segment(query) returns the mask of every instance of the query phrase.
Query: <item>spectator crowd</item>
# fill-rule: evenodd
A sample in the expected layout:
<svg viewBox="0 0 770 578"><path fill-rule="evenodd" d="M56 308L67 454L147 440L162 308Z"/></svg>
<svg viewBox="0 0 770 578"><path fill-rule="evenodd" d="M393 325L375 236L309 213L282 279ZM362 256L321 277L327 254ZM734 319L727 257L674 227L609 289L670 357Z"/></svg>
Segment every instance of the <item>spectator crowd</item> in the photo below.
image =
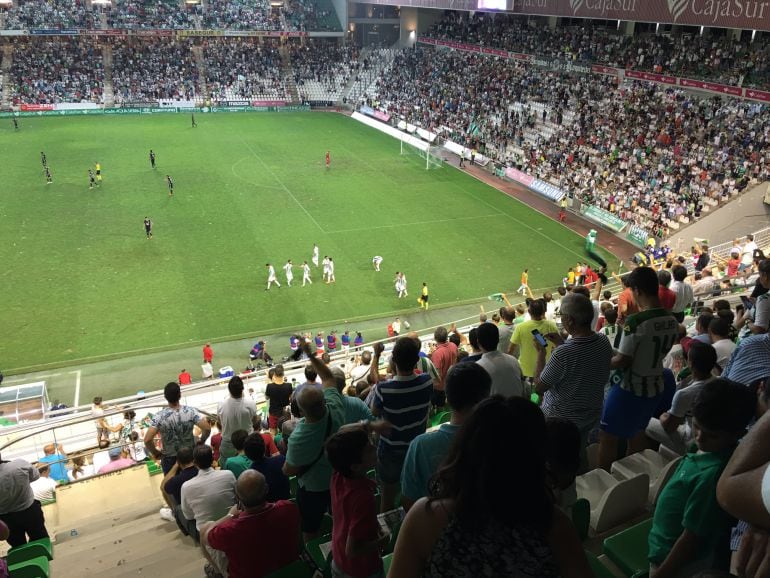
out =
<svg viewBox="0 0 770 578"><path fill-rule="evenodd" d="M247 40L241 41L207 41L204 49L206 68L206 75L210 96L215 100L239 100L243 99L272 100L289 100L284 80L281 73L281 59L278 47L270 44L260 44Z"/></svg>

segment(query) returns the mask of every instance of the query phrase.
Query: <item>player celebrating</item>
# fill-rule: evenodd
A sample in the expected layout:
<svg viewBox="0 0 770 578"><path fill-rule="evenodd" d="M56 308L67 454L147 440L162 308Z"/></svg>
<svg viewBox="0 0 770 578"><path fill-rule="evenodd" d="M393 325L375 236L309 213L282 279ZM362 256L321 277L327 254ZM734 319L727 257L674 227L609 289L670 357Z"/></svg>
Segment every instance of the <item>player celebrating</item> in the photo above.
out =
<svg viewBox="0 0 770 578"><path fill-rule="evenodd" d="M291 288L291 283L293 279L293 264L290 258L283 267L286 277L287 286Z"/></svg>
<svg viewBox="0 0 770 578"><path fill-rule="evenodd" d="M312 284L312 281L310 277L310 267L307 262L308 261L304 261L302 266L303 276L302 286L304 287L307 284L305 283Z"/></svg>
<svg viewBox="0 0 770 578"><path fill-rule="evenodd" d="M149 155L149 159L151 164L151 168L154 169L156 168L156 157L154 151L150 148Z"/></svg>
<svg viewBox="0 0 770 578"><path fill-rule="evenodd" d="M152 232L152 222L150 218L149 217L145 217L144 221L144 225L146 236L148 240L152 238L153 237Z"/></svg>
<svg viewBox="0 0 770 578"><path fill-rule="evenodd" d="M418 299L418 304L419 302L421 308L428 310L429 308L429 293L427 283L423 282L422 287L421 295Z"/></svg>
<svg viewBox="0 0 770 578"><path fill-rule="evenodd" d="M90 169L88 169L89 185L89 189L93 189L94 187L95 181L95 177L93 171Z"/></svg>
<svg viewBox="0 0 770 578"><path fill-rule="evenodd" d="M169 196L171 197L173 196L174 188L174 183L170 175L167 175L166 177L168 189L169 189Z"/></svg>
<svg viewBox="0 0 770 578"><path fill-rule="evenodd" d="M95 171L97 184L99 187L102 180L101 170L101 166L99 162L95 162Z"/></svg>
<svg viewBox="0 0 770 578"><path fill-rule="evenodd" d="M334 263L332 258L328 256L328 261L327 265L328 269L328 283L336 283L335 273L334 272Z"/></svg>
<svg viewBox="0 0 770 578"><path fill-rule="evenodd" d="M380 270L380 265L384 259L380 256L378 255L373 257L372 262L375 271L379 272Z"/></svg>
<svg viewBox="0 0 770 578"><path fill-rule="evenodd" d="M312 258L311 260L315 267L319 267L319 249L317 245L318 244L314 244L313 249Z"/></svg>
<svg viewBox="0 0 770 578"><path fill-rule="evenodd" d="M330 152L331 151L327 150L325 156L325 164L327 169L331 168L330 167Z"/></svg>
<svg viewBox="0 0 770 578"><path fill-rule="evenodd" d="M271 284L276 284L280 288L281 286L277 279L274 267L268 263L266 266L268 270L268 275L267 286L265 290L267 292L270 288Z"/></svg>

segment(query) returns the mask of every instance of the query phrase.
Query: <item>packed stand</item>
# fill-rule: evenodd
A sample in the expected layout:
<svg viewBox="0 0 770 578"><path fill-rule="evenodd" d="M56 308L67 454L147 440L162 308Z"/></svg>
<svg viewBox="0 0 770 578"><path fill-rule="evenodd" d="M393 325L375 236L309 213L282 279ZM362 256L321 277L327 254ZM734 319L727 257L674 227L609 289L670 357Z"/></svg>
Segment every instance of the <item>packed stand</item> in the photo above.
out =
<svg viewBox="0 0 770 578"><path fill-rule="evenodd" d="M273 11L268 0L238 0L234 2L223 0L212 0L206 3L206 8L202 18L203 27L213 29L252 30L280 30L282 27L279 12Z"/></svg>
<svg viewBox="0 0 770 578"><path fill-rule="evenodd" d="M199 72L189 42L157 39L152 41L133 39L129 41L117 41L113 46L113 89L116 103L156 101L161 99L182 100L192 100L196 97Z"/></svg>
<svg viewBox="0 0 770 578"><path fill-rule="evenodd" d="M515 52L539 55L563 60L584 62L693 78L704 78L714 82L759 88L770 88L770 44L760 39L754 42L737 41L727 34L721 36L713 35L676 34L666 35L642 34L628 36L605 28L579 27L549 29L545 26L531 26L525 17L500 14L468 13L457 11L447 11L442 20L429 30L428 36L483 45Z"/></svg>
<svg viewBox="0 0 770 578"><path fill-rule="evenodd" d="M271 100L289 100L284 80L281 74L281 58L277 47L267 44L261 45L255 41L230 39L229 40L208 41L204 47L208 88L212 99L217 100L240 100L244 99Z"/></svg>
<svg viewBox="0 0 770 578"><path fill-rule="evenodd" d="M351 45L339 45L336 40L310 40L303 46L298 43L290 45L290 56L295 80L298 92L303 100L334 102L338 100L350 77L359 67L358 59L359 49Z"/></svg>
<svg viewBox="0 0 770 578"><path fill-rule="evenodd" d="M367 101L400 118L480 151L499 163L513 166L576 194L583 202L597 205L630 222L644 226L660 237L668 237L671 222L699 217L704 205L726 200L752 182L766 180L770 169L768 153L770 118L765 104L714 97L708 99L642 82L618 84L611 77L571 75L528 68L516 62L473 54L419 48L401 52L377 85L377 94Z"/></svg>
<svg viewBox="0 0 770 578"><path fill-rule="evenodd" d="M98 28L98 16L94 17L93 13L84 0L53 0L49 1L29 0L22 0L12 4L4 13L3 27L10 30L35 28L42 29L84 28L89 29Z"/></svg>
<svg viewBox="0 0 770 578"><path fill-rule="evenodd" d="M335 32L341 30L341 26L332 3L328 0L289 0L284 10L285 19L289 30L306 32L315 31Z"/></svg>
<svg viewBox="0 0 770 578"><path fill-rule="evenodd" d="M27 104L51 104L69 102L88 102L101 103L103 99L103 63L102 48L93 42L63 39L51 40L33 40L15 45L14 56L8 79L11 101L14 105Z"/></svg>
<svg viewBox="0 0 770 578"><path fill-rule="evenodd" d="M181 4L173 0L163 0L151 2L146 0L116 0L115 4L109 9L107 18L109 28L146 29L186 29L199 27L197 18L201 12L199 4Z"/></svg>

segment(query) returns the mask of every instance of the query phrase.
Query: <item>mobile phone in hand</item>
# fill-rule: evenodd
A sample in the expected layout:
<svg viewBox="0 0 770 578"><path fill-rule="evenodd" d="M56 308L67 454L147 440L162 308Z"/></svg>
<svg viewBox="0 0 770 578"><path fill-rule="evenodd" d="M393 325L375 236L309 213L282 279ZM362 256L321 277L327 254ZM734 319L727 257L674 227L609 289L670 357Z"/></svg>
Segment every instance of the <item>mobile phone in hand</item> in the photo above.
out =
<svg viewBox="0 0 770 578"><path fill-rule="evenodd" d="M531 333L535 338L538 343L543 347L547 347L548 343L546 339L541 332L537 329L533 329Z"/></svg>

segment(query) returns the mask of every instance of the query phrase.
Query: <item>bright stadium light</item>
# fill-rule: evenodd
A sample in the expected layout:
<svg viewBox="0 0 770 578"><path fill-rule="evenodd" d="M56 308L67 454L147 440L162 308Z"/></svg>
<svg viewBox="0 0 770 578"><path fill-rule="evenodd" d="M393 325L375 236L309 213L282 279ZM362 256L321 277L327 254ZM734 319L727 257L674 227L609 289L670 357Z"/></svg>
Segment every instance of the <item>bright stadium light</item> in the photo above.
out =
<svg viewBox="0 0 770 578"><path fill-rule="evenodd" d="M0 0L0 7L6 8L10 8L12 5L12 0Z"/></svg>

